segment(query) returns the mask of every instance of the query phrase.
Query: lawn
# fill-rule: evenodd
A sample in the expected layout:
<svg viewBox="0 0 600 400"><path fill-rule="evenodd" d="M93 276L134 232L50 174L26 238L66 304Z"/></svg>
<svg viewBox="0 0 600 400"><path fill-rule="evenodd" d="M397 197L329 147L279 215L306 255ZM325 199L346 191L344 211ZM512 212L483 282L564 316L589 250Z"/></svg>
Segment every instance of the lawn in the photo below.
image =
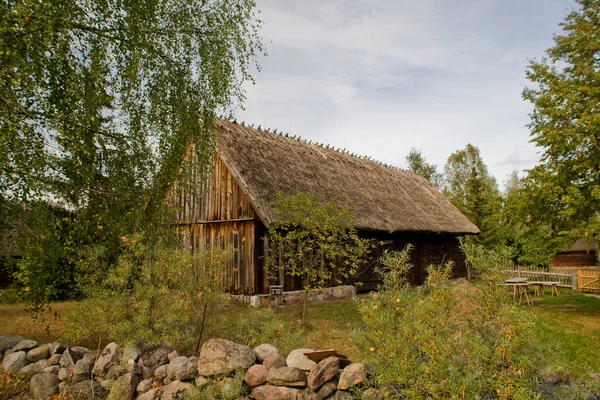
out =
<svg viewBox="0 0 600 400"><path fill-rule="evenodd" d="M547 357L556 364L566 366L573 376L600 370L600 359L595 352L600 339L600 299L562 289L560 297L546 296L534 299L533 307L523 306L525 310L535 316L537 322L533 333L536 338L547 343ZM291 341L289 337L273 338L273 343L286 351L291 346L320 349L333 348L355 359L360 358L359 350L352 344L351 331L363 327L354 300L347 299L308 304L308 326L302 330L298 329L301 312L301 305L279 307L274 310L274 318L288 329L297 333ZM33 320L21 305L0 305L0 335L17 334L43 342L47 342L61 337L68 325L65 315L72 306L73 302L52 303L51 310L43 314L43 320ZM241 304L230 304L219 316L230 329L209 332L210 336L234 337L235 321L250 312L249 306ZM55 320L52 314L56 311L61 317ZM49 333L44 330L47 325L52 326ZM259 327L261 322L251 321ZM77 343L92 346L92 343Z"/></svg>

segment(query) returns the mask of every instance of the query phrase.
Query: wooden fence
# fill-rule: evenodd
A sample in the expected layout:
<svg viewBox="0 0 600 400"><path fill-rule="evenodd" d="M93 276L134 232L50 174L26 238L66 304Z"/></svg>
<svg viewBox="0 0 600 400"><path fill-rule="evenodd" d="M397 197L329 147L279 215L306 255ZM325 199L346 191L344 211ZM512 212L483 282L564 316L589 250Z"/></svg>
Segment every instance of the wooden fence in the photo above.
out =
<svg viewBox="0 0 600 400"><path fill-rule="evenodd" d="M503 272L508 278L515 277L519 277L528 278L528 282L558 282L557 286L561 287L570 288L577 291L594 292L600 292L600 271L596 268L571 268L568 273L550 272L518 269L512 270L504 270Z"/></svg>
<svg viewBox="0 0 600 400"><path fill-rule="evenodd" d="M527 278L531 282L558 282L557 286L576 289L577 281L577 274L573 273L569 274L527 270L504 270L503 272L510 277L520 277Z"/></svg>
<svg viewBox="0 0 600 400"><path fill-rule="evenodd" d="M586 269L577 269L577 280L578 290L588 292L600 292L600 273L598 270Z"/></svg>

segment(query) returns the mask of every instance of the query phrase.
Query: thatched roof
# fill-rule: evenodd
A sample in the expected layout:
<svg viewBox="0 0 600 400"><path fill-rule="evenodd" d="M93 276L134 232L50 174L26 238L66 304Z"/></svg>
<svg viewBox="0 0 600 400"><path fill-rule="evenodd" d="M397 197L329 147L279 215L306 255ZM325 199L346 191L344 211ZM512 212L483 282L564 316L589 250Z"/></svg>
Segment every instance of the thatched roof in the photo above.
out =
<svg viewBox="0 0 600 400"><path fill-rule="evenodd" d="M301 192L324 202L333 202L352 211L358 229L392 232L426 232L460 234L476 234L480 230L460 212L427 180L414 174L367 159L291 137L258 129L227 121L217 120L215 132L219 154L249 198L257 213L267 226L276 217L269 202L277 191L293 194Z"/></svg>
<svg viewBox="0 0 600 400"><path fill-rule="evenodd" d="M588 237L586 238L581 238L569 245L564 248L561 252L595 252L597 248L596 242L593 237Z"/></svg>

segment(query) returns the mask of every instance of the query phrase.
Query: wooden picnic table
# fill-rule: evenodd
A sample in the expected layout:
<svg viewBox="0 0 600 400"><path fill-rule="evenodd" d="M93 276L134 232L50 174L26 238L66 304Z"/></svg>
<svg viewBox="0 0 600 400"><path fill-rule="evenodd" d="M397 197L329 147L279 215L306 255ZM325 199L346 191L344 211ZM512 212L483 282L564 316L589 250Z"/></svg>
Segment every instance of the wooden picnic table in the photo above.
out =
<svg viewBox="0 0 600 400"><path fill-rule="evenodd" d="M519 295L519 304L522 304L523 295L524 296L528 305L532 305L528 295L528 288L529 284L528 282L528 278L518 277L514 277L508 279L504 281L503 285L513 286L513 296L515 299L518 293Z"/></svg>
<svg viewBox="0 0 600 400"><path fill-rule="evenodd" d="M544 287L546 286L550 286L551 288L551 294L553 298L556 293L556 297L560 296L560 291L559 293L558 285L561 283L552 281L551 282L545 281L534 281L532 282L528 282L529 285L533 285L534 287L534 292L536 296L540 296L540 292L543 296L544 292Z"/></svg>

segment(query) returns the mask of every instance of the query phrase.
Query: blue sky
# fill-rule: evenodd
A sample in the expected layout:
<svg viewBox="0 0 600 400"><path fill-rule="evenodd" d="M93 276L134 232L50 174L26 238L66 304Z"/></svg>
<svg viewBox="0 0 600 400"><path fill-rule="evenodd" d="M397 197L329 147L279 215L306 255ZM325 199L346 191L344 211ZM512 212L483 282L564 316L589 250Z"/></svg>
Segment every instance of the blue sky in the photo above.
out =
<svg viewBox="0 0 600 400"><path fill-rule="evenodd" d="M236 111L237 119L339 147L405 168L405 156L413 146L441 170L450 154L470 143L479 147L491 173L495 175L500 185L511 171L531 168L539 159L539 149L529 143L528 116L532 106L521 99L521 91L526 86L525 71L529 58L541 58L545 49L552 46L552 35L559 32L558 25L575 5L574 0L470 0L379 0L375 1L359 0L256 0L264 24L262 34L269 55L258 60L263 70L256 74L256 86L248 85L245 109Z"/></svg>

